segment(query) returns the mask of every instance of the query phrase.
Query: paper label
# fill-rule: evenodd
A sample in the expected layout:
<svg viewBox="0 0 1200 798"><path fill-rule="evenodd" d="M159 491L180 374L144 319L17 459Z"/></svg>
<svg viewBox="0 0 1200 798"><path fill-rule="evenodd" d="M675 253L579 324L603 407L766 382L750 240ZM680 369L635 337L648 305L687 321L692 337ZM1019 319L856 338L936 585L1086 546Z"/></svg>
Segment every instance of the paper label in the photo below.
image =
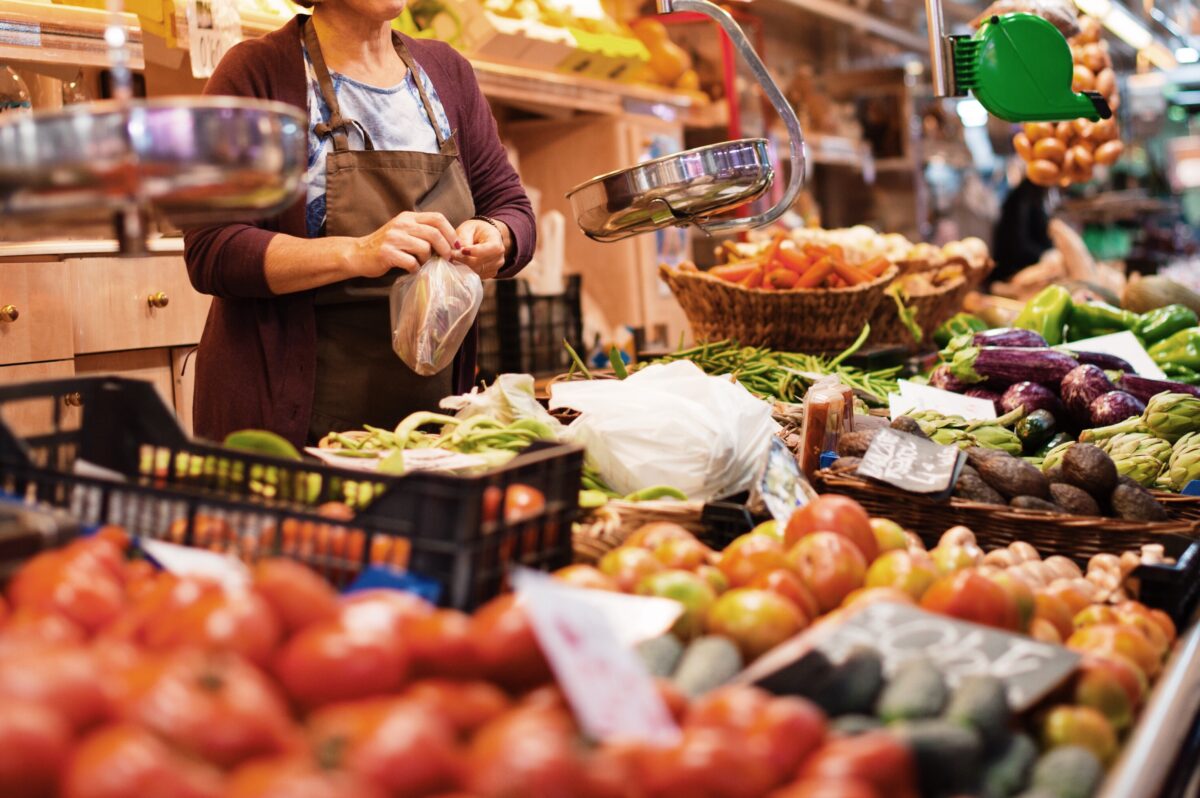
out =
<svg viewBox="0 0 1200 798"><path fill-rule="evenodd" d="M1089 352L1113 355L1127 361L1134 369L1137 374L1152 379L1167 380L1167 375L1150 356L1135 335L1129 331L1120 332L1072 342L1065 345L1065 349L1085 352Z"/></svg>
<svg viewBox="0 0 1200 798"><path fill-rule="evenodd" d="M513 571L512 580L522 606L528 614L541 647L583 730L597 740L619 739L668 746L678 741L680 732L652 679L633 651L622 643L609 616L594 603L590 594L600 592L565 585L542 573L520 568Z"/></svg>
<svg viewBox="0 0 1200 798"><path fill-rule="evenodd" d="M250 575L246 565L235 557L149 538L142 537L137 540L138 547L155 563L167 571L180 576L196 576L215 580L227 589L244 589L250 584Z"/></svg>
<svg viewBox="0 0 1200 798"><path fill-rule="evenodd" d="M193 77L209 78L224 54L241 40L241 20L234 0L188 0L186 8L189 37L189 51Z"/></svg>
<svg viewBox="0 0 1200 798"><path fill-rule="evenodd" d="M965 453L956 447L940 445L913 435L888 428L877 432L856 471L857 475L873 478L911 492L926 494L950 494L966 460Z"/></svg>
<svg viewBox="0 0 1200 798"><path fill-rule="evenodd" d="M784 442L776 436L772 436L768 449L765 467L758 486L759 492L768 511L779 524L786 525L796 509L808 503L808 497L804 488L805 480L794 455Z"/></svg>
<svg viewBox="0 0 1200 798"><path fill-rule="evenodd" d="M899 393L888 395L891 419L916 411L932 410L945 415L956 415L968 420L990 420L996 418L995 405L991 400L972 397L904 380L898 381Z"/></svg>

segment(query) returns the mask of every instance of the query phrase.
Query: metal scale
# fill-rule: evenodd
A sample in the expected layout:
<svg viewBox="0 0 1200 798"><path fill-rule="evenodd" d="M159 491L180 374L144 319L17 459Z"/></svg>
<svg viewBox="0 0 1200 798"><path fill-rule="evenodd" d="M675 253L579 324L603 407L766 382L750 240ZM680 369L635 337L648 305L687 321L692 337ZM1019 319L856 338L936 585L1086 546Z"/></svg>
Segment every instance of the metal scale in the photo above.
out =
<svg viewBox="0 0 1200 798"><path fill-rule="evenodd" d="M793 205L802 186L805 169L803 135L796 114L735 21L727 12L708 0L657 0L658 13L696 12L714 19L728 36L785 125L789 138L790 178L781 200L769 210L747 218L713 218L762 196L774 179L766 139L742 139L685 151L596 177L567 192L581 230L596 241L609 242L667 227L695 225L712 234L742 231L771 224ZM1109 118L1112 112L1098 92L1076 93L1071 91L1073 64L1068 42L1050 22L1033 14L1017 13L990 18L973 36L945 36L941 0L926 0L934 96L966 96L969 91L990 113L1011 122Z"/></svg>

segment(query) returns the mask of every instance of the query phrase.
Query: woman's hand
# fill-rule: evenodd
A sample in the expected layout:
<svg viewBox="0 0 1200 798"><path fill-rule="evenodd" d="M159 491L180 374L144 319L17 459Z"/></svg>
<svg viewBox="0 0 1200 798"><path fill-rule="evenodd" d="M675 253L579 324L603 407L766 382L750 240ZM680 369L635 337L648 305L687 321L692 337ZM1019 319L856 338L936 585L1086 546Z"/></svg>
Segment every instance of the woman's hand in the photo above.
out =
<svg viewBox="0 0 1200 798"><path fill-rule="evenodd" d="M372 233L355 240L351 269L358 276L379 277L395 267L409 272L414 271L434 254L449 259L460 246L460 239L444 215L434 212L402 212Z"/></svg>
<svg viewBox="0 0 1200 798"><path fill-rule="evenodd" d="M461 244L461 249L456 247L455 260L466 265L478 274L481 279L493 279L504 265L512 242L511 234L507 226L499 221L494 225L490 222L478 219L471 219L460 225L457 230L457 239Z"/></svg>

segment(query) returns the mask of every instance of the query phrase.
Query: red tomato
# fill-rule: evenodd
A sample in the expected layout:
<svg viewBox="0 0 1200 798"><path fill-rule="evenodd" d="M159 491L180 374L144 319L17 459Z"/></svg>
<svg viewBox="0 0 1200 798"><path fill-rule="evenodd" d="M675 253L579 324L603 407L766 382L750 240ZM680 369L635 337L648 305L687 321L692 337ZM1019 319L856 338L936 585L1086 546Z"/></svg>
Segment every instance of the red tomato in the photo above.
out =
<svg viewBox="0 0 1200 798"><path fill-rule="evenodd" d="M894 796L907 795L913 790L915 769L912 754L908 747L885 730L851 737L833 738L808 759L800 773L805 779L820 780L857 779L868 782L883 795Z"/></svg>
<svg viewBox="0 0 1200 798"><path fill-rule="evenodd" d="M1011 600L1003 587L971 568L942 577L931 586L922 597L921 608L964 620L1000 628L1006 628L1015 615Z"/></svg>
<svg viewBox="0 0 1200 798"><path fill-rule="evenodd" d="M403 685L408 669L408 657L394 636L367 631L355 631L338 622L316 624L305 629L288 641L279 653L276 665L277 675L287 694L298 704L309 709L335 702L351 700L395 692Z"/></svg>
<svg viewBox="0 0 1200 798"><path fill-rule="evenodd" d="M151 647L158 650L183 646L197 647L212 651L225 651L239 654L255 664L264 666L270 663L282 637L280 623L274 612L263 598L252 592L241 595L230 595L220 590L202 597L180 613L169 630L165 622L159 628L164 631L156 640L148 641Z"/></svg>
<svg viewBox="0 0 1200 798"><path fill-rule="evenodd" d="M576 755L574 722L565 710L526 707L511 711L485 727L475 736L470 747L466 772L468 791L482 798L513 798L520 796L543 798L578 798L584 779L583 763Z"/></svg>
<svg viewBox="0 0 1200 798"><path fill-rule="evenodd" d="M219 798L223 794L221 777L217 769L187 759L177 754L150 732L132 725L119 724L104 727L94 732L78 744L72 753L61 782L61 798L129 798L133 796L154 796L158 798Z"/></svg>
<svg viewBox="0 0 1200 798"><path fill-rule="evenodd" d="M82 643L85 639L85 633L79 625L68 619L55 613L25 608L13 610L0 632L0 641L20 641L54 644Z"/></svg>
<svg viewBox="0 0 1200 798"><path fill-rule="evenodd" d="M72 729L59 714L40 704L18 700L5 699L0 717L0 794L9 798L41 798L55 794L55 786L70 749Z"/></svg>
<svg viewBox="0 0 1200 798"><path fill-rule="evenodd" d="M623 546L643 548L653 551L658 548L664 543L672 541L697 541L695 535L684 527L671 522L650 522L639 527L624 541Z"/></svg>
<svg viewBox="0 0 1200 798"><path fill-rule="evenodd" d="M146 591L151 589L160 571L152 563L144 559L128 560L124 566L122 581L124 582L126 595L128 599L136 601Z"/></svg>
<svg viewBox="0 0 1200 798"><path fill-rule="evenodd" d="M684 729L682 741L675 747L645 752L642 762L641 775L647 794L656 798L684 798L688 796L707 796L711 798L758 798L766 794L776 783L776 776L769 762L757 751L746 749L738 732L725 728L692 727Z"/></svg>
<svg viewBox="0 0 1200 798"><path fill-rule="evenodd" d="M802 697L774 697L761 709L745 736L746 746L751 749L761 746L779 781L793 778L801 765L823 742L826 730L824 713L813 703Z"/></svg>
<svg viewBox="0 0 1200 798"><path fill-rule="evenodd" d="M10 652L0 659L0 708L10 699L31 701L42 704L60 714L76 732L83 731L109 718L111 710L104 688L104 675L91 652L81 647L56 645L32 645Z"/></svg>
<svg viewBox="0 0 1200 798"><path fill-rule="evenodd" d="M89 545L38 555L19 571L13 580L9 594L15 607L58 613L77 624L88 633L94 633L117 617L125 604L122 585L110 569L110 557L115 549L114 545L103 540L89 541ZM120 555L117 551L115 568L120 569Z"/></svg>
<svg viewBox="0 0 1200 798"><path fill-rule="evenodd" d="M618 590L616 583L608 576L593 566L581 564L573 564L560 569L552 573L555 578L567 584L577 587L614 591Z"/></svg>
<svg viewBox="0 0 1200 798"><path fill-rule="evenodd" d="M435 611L435 607L421 597L406 591L390 589L373 589L354 593L343 600L339 617L341 622L346 628L365 633L394 635L402 637L406 635L410 626L416 619L429 615Z"/></svg>
<svg viewBox="0 0 1200 798"><path fill-rule="evenodd" d="M801 610L791 601L775 592L748 588L739 588L723 594L713 603L706 616L707 631L711 634L725 635L736 643L747 661L754 659L794 636L806 626L807 620Z"/></svg>
<svg viewBox="0 0 1200 798"><path fill-rule="evenodd" d="M455 678L473 678L481 675L481 666L476 651L476 642L472 636L472 626L470 616L453 609L441 609L410 622L403 641L411 655L414 669L417 673Z"/></svg>
<svg viewBox="0 0 1200 798"><path fill-rule="evenodd" d="M469 735L498 717L510 708L510 701L506 694L490 683L483 681L457 681L449 679L432 678L416 682L404 693L405 697L426 703L440 716L444 717L460 735Z"/></svg>
<svg viewBox="0 0 1200 798"><path fill-rule="evenodd" d="M869 564L878 555L878 544L871 526L870 517L862 506L849 497L834 495L823 495L797 510L789 520L785 533L786 546L792 546L805 536L817 532L834 532L851 540L859 549Z"/></svg>
<svg viewBox="0 0 1200 798"><path fill-rule="evenodd" d="M545 498L542 492L524 484L516 483L509 486L505 492L504 515L505 522L509 524L515 524L542 514L545 510Z"/></svg>
<svg viewBox="0 0 1200 798"><path fill-rule="evenodd" d="M129 533L122 526L109 524L101 527L95 532L93 537L113 543L121 553L128 551L131 540Z"/></svg>
<svg viewBox="0 0 1200 798"><path fill-rule="evenodd" d="M517 604L514 595L508 594L494 599L478 609L472 619L472 632L475 640L480 663L490 679L511 690L524 690L552 681L552 674L539 646L526 614Z"/></svg>
<svg viewBox="0 0 1200 798"><path fill-rule="evenodd" d="M282 753L294 738L294 729L283 699L274 685L259 671L235 655L182 651L163 660L140 668L141 674L122 711L123 719L140 724L179 748L225 769L251 758Z"/></svg>
<svg viewBox="0 0 1200 798"><path fill-rule="evenodd" d="M868 782L857 779L804 779L784 787L770 794L769 798L881 798L881 794Z"/></svg>
<svg viewBox="0 0 1200 798"><path fill-rule="evenodd" d="M124 546L110 535L98 535L77 539L62 550L68 559L78 563L88 569L96 568L100 572L105 572L110 576L119 580L123 578L125 561L124 552L128 539L126 535Z"/></svg>
<svg viewBox="0 0 1200 798"><path fill-rule="evenodd" d="M320 767L308 759L288 757L253 761L245 764L232 773L224 789L224 798L388 798L387 794L374 785L352 774Z"/></svg>
<svg viewBox="0 0 1200 798"><path fill-rule="evenodd" d="M314 623L333 620L337 617L339 610L337 594L328 583L309 568L292 560L278 558L262 561L256 565L253 572L253 588L274 611L282 623L285 634L290 635Z"/></svg>
<svg viewBox="0 0 1200 798"><path fill-rule="evenodd" d="M717 562L717 566L727 578L730 588L748 586L760 576L781 568L786 568L785 549L777 539L766 535L749 533L734 540L723 550Z"/></svg>
<svg viewBox="0 0 1200 798"><path fill-rule="evenodd" d="M735 685L722 687L705 694L693 702L684 722L689 727L718 728L732 729L741 732L748 731L757 720L771 699L770 693L755 687Z"/></svg>
<svg viewBox="0 0 1200 798"><path fill-rule="evenodd" d="M682 723L689 710L689 698L669 679L657 678L655 682L660 696L676 723Z"/></svg>
<svg viewBox="0 0 1200 798"><path fill-rule="evenodd" d="M164 572L158 575L153 584L137 602L123 613L106 633L141 643L154 650L172 647L178 631L176 622L190 608L205 598L222 592L221 586L214 581L192 577L180 578Z"/></svg>
<svg viewBox="0 0 1200 798"><path fill-rule="evenodd" d="M806 535L787 553L788 560L816 599L822 612L827 612L839 606L850 593L863 585L866 577L867 563L857 546L846 537L830 532L816 532Z"/></svg>
<svg viewBox="0 0 1200 798"><path fill-rule="evenodd" d="M786 568L780 568L760 575L748 587L773 591L793 601L802 611L810 622L820 615L820 608L815 597L796 573Z"/></svg>
<svg viewBox="0 0 1200 798"><path fill-rule="evenodd" d="M460 772L455 731L447 720L427 702L402 699L371 700L327 707L314 715L310 722L317 751L340 751L336 765L379 787L395 798L415 798L458 787Z"/></svg>

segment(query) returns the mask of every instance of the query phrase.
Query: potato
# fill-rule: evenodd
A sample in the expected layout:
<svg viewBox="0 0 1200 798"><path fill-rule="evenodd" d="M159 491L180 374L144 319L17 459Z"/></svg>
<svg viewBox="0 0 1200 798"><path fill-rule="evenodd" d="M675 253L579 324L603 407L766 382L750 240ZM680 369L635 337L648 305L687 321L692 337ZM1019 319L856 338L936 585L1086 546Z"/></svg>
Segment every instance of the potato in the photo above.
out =
<svg viewBox="0 0 1200 798"><path fill-rule="evenodd" d="M1107 166L1112 164L1118 160L1122 154L1124 148L1122 142L1118 140L1108 141L1096 148L1094 155L1096 163Z"/></svg>
<svg viewBox="0 0 1200 798"><path fill-rule="evenodd" d="M1055 132L1055 125L1047 122L1031 122L1024 125L1024 131L1030 142L1035 142L1043 138L1052 137Z"/></svg>
<svg viewBox="0 0 1200 798"><path fill-rule="evenodd" d="M1090 91L1094 89L1095 85L1095 73L1085 65L1077 63L1074 67L1072 85L1073 91L1078 92Z"/></svg>
<svg viewBox="0 0 1200 798"><path fill-rule="evenodd" d="M1068 143L1075 134L1072 122L1068 121L1062 121L1057 123L1055 133L1055 138L1061 140L1064 144Z"/></svg>
<svg viewBox="0 0 1200 798"><path fill-rule="evenodd" d="M1081 63L1094 73L1097 74L1109 65L1109 59L1106 53L1102 50L1098 44L1094 43L1085 45L1081 49Z"/></svg>
<svg viewBox="0 0 1200 798"><path fill-rule="evenodd" d="M1094 164L1094 158L1092 150L1088 147L1083 145L1075 145L1069 150L1068 157L1073 165L1071 168L1090 171Z"/></svg>
<svg viewBox="0 0 1200 798"><path fill-rule="evenodd" d="M1072 128L1077 136L1083 138L1089 138L1093 135L1094 123L1087 119L1082 118L1071 121Z"/></svg>
<svg viewBox="0 0 1200 798"><path fill-rule="evenodd" d="M1085 45L1099 42L1101 34L1101 24L1096 18L1089 16L1081 16L1078 21L1081 32L1075 37L1075 41Z"/></svg>
<svg viewBox="0 0 1200 798"><path fill-rule="evenodd" d="M1029 179L1037 185L1046 186L1052 186L1058 181L1061 175L1058 164L1051 161L1041 160L1032 160L1027 164L1026 173Z"/></svg>
<svg viewBox="0 0 1200 798"><path fill-rule="evenodd" d="M1067 149L1065 143L1060 139L1052 137L1037 140L1033 147L1033 156L1034 160L1042 160L1051 161L1058 165L1062 164Z"/></svg>
<svg viewBox="0 0 1200 798"><path fill-rule="evenodd" d="M1018 132L1013 139L1013 145L1016 152L1023 160L1027 161L1032 160L1032 144L1027 135L1023 132Z"/></svg>
<svg viewBox="0 0 1200 798"><path fill-rule="evenodd" d="M1111 119L1100 120L1092 125L1090 139L1096 143L1099 144L1116 139L1119 133L1116 121Z"/></svg>
<svg viewBox="0 0 1200 798"><path fill-rule="evenodd" d="M1095 90L1107 99L1111 97L1116 88L1116 77L1114 71L1107 67L1096 73L1095 86Z"/></svg>

